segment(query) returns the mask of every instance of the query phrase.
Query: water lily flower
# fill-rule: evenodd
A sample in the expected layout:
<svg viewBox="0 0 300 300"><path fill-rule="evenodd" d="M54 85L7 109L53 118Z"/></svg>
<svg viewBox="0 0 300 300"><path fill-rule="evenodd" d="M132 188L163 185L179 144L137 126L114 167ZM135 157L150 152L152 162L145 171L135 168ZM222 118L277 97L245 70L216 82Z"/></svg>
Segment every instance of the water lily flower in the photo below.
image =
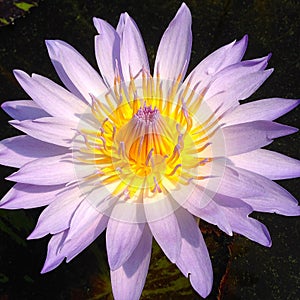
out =
<svg viewBox="0 0 300 300"><path fill-rule="evenodd" d="M183 3L162 37L157 53L153 72L151 73L145 48L139 29L133 19L126 13L122 14L116 29L102 19L94 18L94 24L99 34L95 37L95 53L101 77L71 45L59 40L47 40L46 45L52 62L65 88L37 73L31 76L20 70L14 70L15 77L32 100L7 101L1 106L13 119L10 124L25 134L3 140L0 145L0 164L20 169L6 179L16 183L0 202L1 208L14 209L46 206L39 218L36 227L28 238L35 239L51 234L46 261L41 273L52 271L65 259L69 262L106 230L106 243L114 299L139 299L145 282L150 260L153 236L171 262L175 264L190 281L192 286L204 298L211 292L213 275L210 257L196 219L200 218L217 226L230 236L235 232L265 246L271 246L271 239L267 227L248 215L254 211L274 213L290 216L299 215L300 211L297 201L292 195L272 180L294 178L300 175L300 161L263 148L276 138L297 132L295 128L274 122L274 120L297 106L300 100L272 98L239 104L252 95L272 73L273 69L266 69L270 56L242 61L247 45L247 36L221 47L203 60L185 77L192 48L191 15L187 6Z"/></svg>

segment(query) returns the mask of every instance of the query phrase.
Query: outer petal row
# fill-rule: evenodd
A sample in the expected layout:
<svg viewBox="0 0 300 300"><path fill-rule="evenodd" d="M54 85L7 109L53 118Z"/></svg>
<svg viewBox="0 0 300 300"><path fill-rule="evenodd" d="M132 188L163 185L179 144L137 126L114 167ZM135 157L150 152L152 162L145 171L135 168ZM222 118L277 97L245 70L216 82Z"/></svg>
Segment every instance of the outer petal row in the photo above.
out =
<svg viewBox="0 0 300 300"><path fill-rule="evenodd" d="M191 21L191 14L187 6L183 3L178 11L176 15L169 25L167 29L163 35L157 51L154 69L154 76L160 75L163 80L176 80L180 74L184 78L190 58L192 42Z"/></svg>

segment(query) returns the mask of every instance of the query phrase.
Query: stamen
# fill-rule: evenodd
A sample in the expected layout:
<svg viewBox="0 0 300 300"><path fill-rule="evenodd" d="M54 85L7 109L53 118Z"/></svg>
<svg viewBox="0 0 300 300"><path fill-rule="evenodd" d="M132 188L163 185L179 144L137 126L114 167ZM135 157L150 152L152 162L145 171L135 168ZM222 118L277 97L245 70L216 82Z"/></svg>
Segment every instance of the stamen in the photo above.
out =
<svg viewBox="0 0 300 300"><path fill-rule="evenodd" d="M146 162L145 163L147 167L149 164L149 162L152 157L152 156L154 149L152 148L149 152L147 156Z"/></svg>
<svg viewBox="0 0 300 300"><path fill-rule="evenodd" d="M173 169L171 173L165 175L169 176L173 176L176 172L178 168L182 166L183 165L179 164L177 165L176 165L174 169Z"/></svg>
<svg viewBox="0 0 300 300"><path fill-rule="evenodd" d="M154 175L153 179L155 186L153 190L150 192L155 193L157 191L159 193L163 192L162 191L159 185L155 176Z"/></svg>
<svg viewBox="0 0 300 300"><path fill-rule="evenodd" d="M125 153L126 155L125 150L125 145L124 141L121 141L119 145L118 154L119 155L123 157L124 159L125 157Z"/></svg>

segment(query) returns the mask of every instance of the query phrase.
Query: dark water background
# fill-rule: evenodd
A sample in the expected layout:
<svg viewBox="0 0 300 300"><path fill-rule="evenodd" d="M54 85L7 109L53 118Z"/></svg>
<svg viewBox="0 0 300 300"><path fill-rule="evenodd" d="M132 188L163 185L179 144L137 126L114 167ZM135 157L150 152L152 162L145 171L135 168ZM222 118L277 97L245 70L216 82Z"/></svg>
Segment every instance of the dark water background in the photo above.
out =
<svg viewBox="0 0 300 300"><path fill-rule="evenodd" d="M96 33L91 21L92 16L100 17L116 25L121 12L127 11L136 21L142 33L152 67L160 37L181 4L181 1L121 1L45 0L40 2L21 18L15 19L13 25L0 27L0 101L29 98L14 79L11 71L16 68L41 74L59 82L47 54L44 39L61 39L68 42L83 54L96 69L96 63L93 50L93 38ZM275 68L275 72L251 99L274 97L296 98L300 96L299 80L300 76L299 35L300 29L300 2L272 0L241 1L237 0L225 1L201 0L203 1L186 1L193 15L193 49L189 71L208 54L217 48L237 38L241 38L245 33L249 33L249 47L246 53L245 59L260 57L272 52L273 56L269 66ZM54 271L44 275L39 274L45 259L48 237L40 240L29 241L25 239L33 228L41 209L28 210L0 211L0 300L10 299L111 299L108 267L106 261L104 234L69 264L64 263ZM202 222L200 224L212 258L215 279L212 292L207 299L224 299L228 300L243 299L300 299L300 269L299 254L300 218L258 213L254 215L266 224L272 236L274 246L266 248L239 236L229 237L219 231L215 227ZM171 264L167 260L157 246L154 247L151 265L142 299L201 299L192 290L187 279ZM269 148L299 159L299 133L277 140ZM9 117L1 112L1 140L19 133L7 124ZM299 127L299 108L279 119L283 123ZM17 17L22 11L9 11L7 7L12 1L0 0L0 17ZM5 194L12 184L2 179L11 173L12 169L0 167L1 177L1 196ZM299 199L299 181L289 180L280 183ZM4 16L4 3L7 4Z"/></svg>

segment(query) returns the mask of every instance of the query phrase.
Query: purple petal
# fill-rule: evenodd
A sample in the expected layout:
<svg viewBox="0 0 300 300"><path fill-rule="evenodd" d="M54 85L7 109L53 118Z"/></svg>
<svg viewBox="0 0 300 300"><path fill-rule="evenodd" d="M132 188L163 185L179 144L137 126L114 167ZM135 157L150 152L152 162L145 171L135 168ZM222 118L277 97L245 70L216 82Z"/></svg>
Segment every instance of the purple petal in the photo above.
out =
<svg viewBox="0 0 300 300"><path fill-rule="evenodd" d="M121 300L125 299L136 300L140 299L141 294L144 286L148 270L151 254L152 236L147 225L144 228L143 234L137 246L129 259L125 262L123 266L116 270L111 271L111 279L113 294L115 300Z"/></svg>
<svg viewBox="0 0 300 300"><path fill-rule="evenodd" d="M11 209L19 209L23 208L26 209L44 206L47 205L53 201L58 193L61 192L65 185L47 186L40 186L17 183L9 191L2 199L0 203L0 208Z"/></svg>
<svg viewBox="0 0 300 300"><path fill-rule="evenodd" d="M204 97L206 102L210 107L213 111L221 107L219 111L220 114L238 105L238 100L243 100L247 98L253 94L264 82L271 74L273 72L273 68L268 70L255 72L240 77L236 80L233 80L234 76L232 78L230 76L226 78L221 77L217 79L219 83L217 86L217 80L209 90L209 92Z"/></svg>
<svg viewBox="0 0 300 300"><path fill-rule="evenodd" d="M279 137L291 134L297 132L297 129L289 126L284 125L269 121L253 121L255 122L250 122L229 126L222 128L222 132L224 136L225 146L227 156L235 155L251 151L267 145L272 143L273 139Z"/></svg>
<svg viewBox="0 0 300 300"><path fill-rule="evenodd" d="M211 187L219 193L229 196L238 198L245 197L252 197L262 195L264 192L264 188L262 184L258 181L250 178L242 173L239 172L228 165L224 168L223 173L220 174L219 177L209 178L211 184L206 187Z"/></svg>
<svg viewBox="0 0 300 300"><path fill-rule="evenodd" d="M60 155L52 157L41 158L28 163L25 165L18 171L10 175L7 179L13 181L21 183L40 185L56 185L66 183L73 181L77 179L77 175L70 155Z"/></svg>
<svg viewBox="0 0 300 300"><path fill-rule="evenodd" d="M48 246L47 257L44 265L41 271L42 274L50 271L56 268L64 260L64 256L60 253L60 250L62 246L67 235L67 230L54 235L53 235L48 244Z"/></svg>
<svg viewBox="0 0 300 300"><path fill-rule="evenodd" d="M128 82L130 79L130 71L133 76L136 76L140 72L143 67L148 72L150 71L147 54L143 40L140 32L136 24L132 18L126 13L125 13L123 18L124 22L121 35L121 63L124 80Z"/></svg>
<svg viewBox="0 0 300 300"><path fill-rule="evenodd" d="M185 276L189 278L192 286L201 296L205 298L210 292L212 287L213 279L213 274L212 267L208 251L206 245L199 228L196 222L191 214L184 209L180 208L175 213L179 222L182 236L182 243L180 255L176 263L178 267Z"/></svg>
<svg viewBox="0 0 300 300"><path fill-rule="evenodd" d="M261 185L265 188L263 194L249 197L243 197L242 200L250 205L254 210L258 211L269 212L273 212L284 215L292 216L300 214L300 208L297 201L290 193L274 182L262 176L252 172L242 169L234 167L230 167L249 180L249 182L253 182L252 187L254 187L256 181L256 185Z"/></svg>
<svg viewBox="0 0 300 300"><path fill-rule="evenodd" d="M69 228L71 219L75 211L81 202L83 198L80 194L80 190L76 187L77 188L72 188L66 189L57 193L56 198L51 204L44 209L39 218L36 226L32 233L28 237L28 239L37 239L42 237L48 234L56 234L60 232Z"/></svg>
<svg viewBox="0 0 300 300"><path fill-rule="evenodd" d="M192 42L191 22L191 14L189 9L184 2L171 22L166 30L163 35L159 45L155 62L154 73L155 78L159 74L160 78L163 79L176 80L180 74L184 78L190 58Z"/></svg>
<svg viewBox="0 0 300 300"><path fill-rule="evenodd" d="M214 199L221 207L221 208L226 215L231 227L233 231L242 235L260 244L265 246L270 247L272 243L271 240L270 235L265 225L254 219L248 216L253 210L251 207L239 199L228 197L223 195L217 194Z"/></svg>
<svg viewBox="0 0 300 300"><path fill-rule="evenodd" d="M230 113L226 115L222 118L222 122L226 123L226 125L232 125L240 123L249 122L259 120L267 120L272 121L285 114L299 105L300 100L296 100L279 98L272 98L268 99L265 99L243 104L239 106L234 110Z"/></svg>
<svg viewBox="0 0 300 300"><path fill-rule="evenodd" d="M213 82L210 85L205 97L207 99L213 96L222 92L230 89L230 88L238 83L239 85L239 80L245 76L260 71L264 70L267 65L268 60L270 56L262 57L262 58L244 61L238 63L227 67L216 74L212 79Z"/></svg>
<svg viewBox="0 0 300 300"><path fill-rule="evenodd" d="M51 60L60 78L65 85L73 94L89 103L91 102L89 93L98 96L102 94L107 91L106 87L98 73L94 70L81 54L71 46L63 41L55 40L47 40L46 44Z"/></svg>
<svg viewBox="0 0 300 300"><path fill-rule="evenodd" d="M121 13L116 29L116 32L120 35L118 36L122 36L123 30L124 30L125 20L125 13Z"/></svg>
<svg viewBox="0 0 300 300"><path fill-rule="evenodd" d="M118 221L111 218L110 219L107 226L106 237L106 245L109 265L111 270L115 270L119 268L127 261L134 251L138 244L142 236L145 224L143 223L138 224L134 223L127 223Z"/></svg>
<svg viewBox="0 0 300 300"><path fill-rule="evenodd" d="M295 178L300 176L300 161L281 154L279 153L263 149L260 149L230 157L230 159L236 167L242 168L261 175L270 179L275 180Z"/></svg>
<svg viewBox="0 0 300 300"><path fill-rule="evenodd" d="M171 262L175 263L180 253L181 245L181 235L180 230L176 216L173 213L168 216L160 220L152 222L147 222L154 237L162 249Z"/></svg>
<svg viewBox="0 0 300 300"><path fill-rule="evenodd" d="M184 206L190 213L212 224L216 225L223 231L229 235L232 235L232 231L229 223L226 216L216 203L212 200L209 201L207 205L203 207L200 203L199 199L197 197L193 197L188 199Z"/></svg>
<svg viewBox="0 0 300 300"><path fill-rule="evenodd" d="M94 18L94 24L99 34L95 38L95 52L97 61L102 77L105 81L107 85L113 87L114 85L116 62L120 63L120 37L113 27L102 19Z"/></svg>
<svg viewBox="0 0 300 300"><path fill-rule="evenodd" d="M46 117L33 120L28 120L20 121L14 120L9 122L11 125L29 135L32 137L42 141L60 146L66 147L70 147L72 140L75 135L75 130L79 123L69 120L67 120L55 117Z"/></svg>
<svg viewBox="0 0 300 300"><path fill-rule="evenodd" d="M4 139L0 143L0 162L2 165L20 168L27 163L39 158L64 154L66 154L67 150L66 148L47 143L41 141L25 135Z"/></svg>
<svg viewBox="0 0 300 300"><path fill-rule="evenodd" d="M220 71L226 67L233 64L240 62L246 50L248 38L246 34L241 40L237 42L235 41L218 49L208 56L197 65L190 74L187 78L184 83L190 82L192 88L201 80L199 87L201 89L206 86L213 76Z"/></svg>
<svg viewBox="0 0 300 300"><path fill-rule="evenodd" d="M73 258L81 252L93 242L105 229L108 221L108 217L102 214L92 205L84 199L76 210L71 220L70 228L67 236L66 241L63 246L61 251L67 258L67 262L71 261Z"/></svg>
<svg viewBox="0 0 300 300"><path fill-rule="evenodd" d="M14 119L21 121L23 120L30 119L30 120L39 118L48 117L49 117L49 114L47 113L37 105L34 101L30 100L16 100L12 101L8 101L2 104L1 106L4 111Z"/></svg>
<svg viewBox="0 0 300 300"><path fill-rule="evenodd" d="M76 116L77 116L83 113L88 109L87 105L71 93L57 84L50 80L42 76L35 74L31 77L23 71L18 70L14 70L14 74L16 78L22 87L33 100L44 110L51 115L55 117L59 117L69 119L73 119L77 120Z"/></svg>

